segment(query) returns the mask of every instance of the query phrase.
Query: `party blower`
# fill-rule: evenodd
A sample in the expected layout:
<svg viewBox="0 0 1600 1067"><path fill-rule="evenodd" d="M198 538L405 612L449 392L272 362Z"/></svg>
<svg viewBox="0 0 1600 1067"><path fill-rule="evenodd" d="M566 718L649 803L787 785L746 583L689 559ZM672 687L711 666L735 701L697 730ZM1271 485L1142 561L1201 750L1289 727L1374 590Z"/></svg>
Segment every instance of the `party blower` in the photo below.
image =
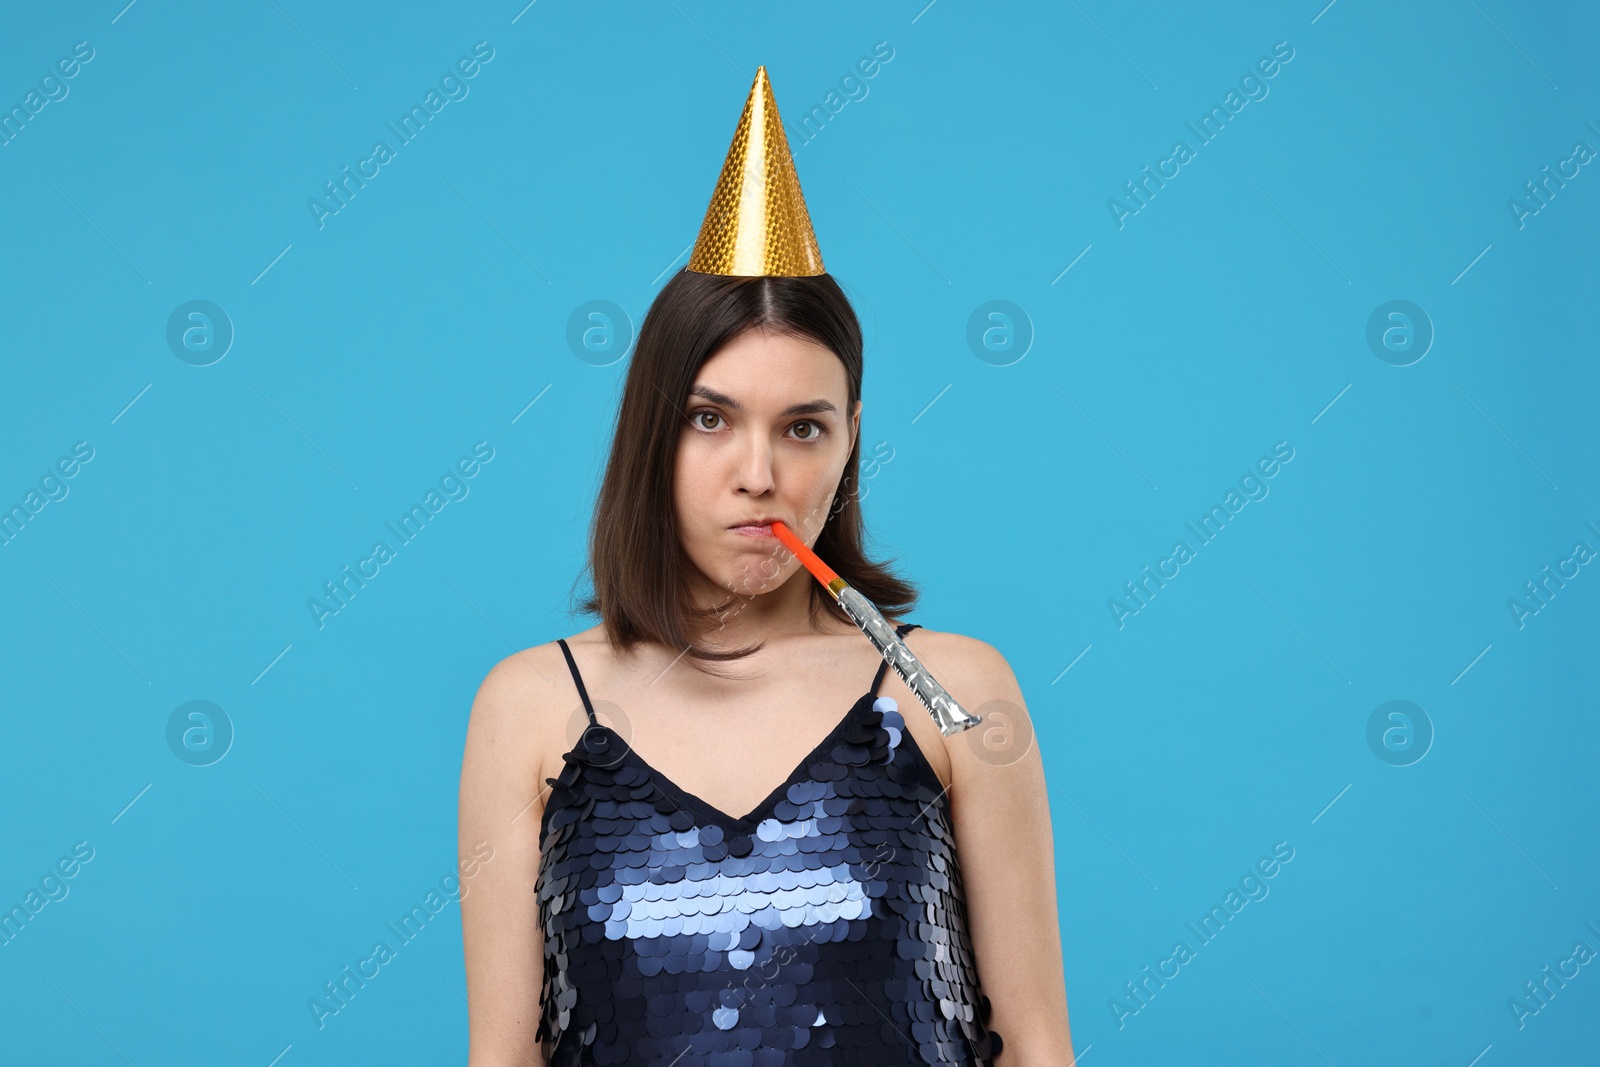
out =
<svg viewBox="0 0 1600 1067"><path fill-rule="evenodd" d="M850 619L859 627L908 687L926 707L946 737L978 725L983 719L963 709L931 675L897 634L875 605L841 578L829 567L783 523L775 520L770 527L780 541L832 595Z"/></svg>

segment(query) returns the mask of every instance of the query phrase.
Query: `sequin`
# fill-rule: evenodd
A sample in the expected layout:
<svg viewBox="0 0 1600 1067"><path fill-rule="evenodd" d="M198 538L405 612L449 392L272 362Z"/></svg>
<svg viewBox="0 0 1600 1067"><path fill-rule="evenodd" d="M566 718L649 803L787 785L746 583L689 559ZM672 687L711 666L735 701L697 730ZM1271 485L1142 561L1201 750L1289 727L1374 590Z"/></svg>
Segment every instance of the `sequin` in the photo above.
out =
<svg viewBox="0 0 1600 1067"><path fill-rule="evenodd" d="M888 664L881 665L871 688L772 795L744 818L733 818L674 785L597 720L569 649L561 642L591 724L555 779L542 819L536 892L545 945L538 1036L549 1067L589 1064L772 1067L845 1064L991 1065L1003 1047L977 974L946 794L891 698L875 696Z"/></svg>

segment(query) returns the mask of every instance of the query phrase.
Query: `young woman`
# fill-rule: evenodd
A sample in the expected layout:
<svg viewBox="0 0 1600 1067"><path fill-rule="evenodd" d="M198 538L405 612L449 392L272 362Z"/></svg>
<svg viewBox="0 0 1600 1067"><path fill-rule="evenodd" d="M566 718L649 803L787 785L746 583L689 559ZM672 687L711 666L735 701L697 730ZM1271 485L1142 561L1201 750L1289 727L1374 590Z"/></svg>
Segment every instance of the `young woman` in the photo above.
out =
<svg viewBox="0 0 1600 1067"><path fill-rule="evenodd" d="M982 1064L1071 1064L1046 786L1037 747L1008 752L993 727L1031 739L1022 696L1006 660L985 642L900 621L898 631L943 686L969 710L1006 709L976 728L948 737L825 591L777 541L766 524L779 518L892 620L903 620L917 593L866 554L858 496L863 358L861 329L847 298L828 274L705 273L697 256L661 290L640 328L589 539L593 594L582 605L600 625L504 659L485 677L472 708L461 781L460 842L494 846L462 900L472 1067L538 1064Z"/></svg>

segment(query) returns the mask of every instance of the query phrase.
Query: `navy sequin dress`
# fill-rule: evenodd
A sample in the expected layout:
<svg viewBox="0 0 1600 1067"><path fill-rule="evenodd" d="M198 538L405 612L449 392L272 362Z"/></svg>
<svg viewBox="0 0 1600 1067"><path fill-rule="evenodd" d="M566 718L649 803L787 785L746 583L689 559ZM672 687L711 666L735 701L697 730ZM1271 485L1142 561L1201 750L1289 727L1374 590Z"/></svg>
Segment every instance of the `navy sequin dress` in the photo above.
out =
<svg viewBox="0 0 1600 1067"><path fill-rule="evenodd" d="M538 1036L550 1067L584 1064L740 1067L853 1064L991 1065L1003 1042L986 1024L991 1006L979 985L945 791L891 699L875 697L888 665L881 663L872 687L770 796L742 819L729 816L673 784L597 718L568 645L560 642L591 723L555 779L541 822L537 893L544 963Z"/></svg>

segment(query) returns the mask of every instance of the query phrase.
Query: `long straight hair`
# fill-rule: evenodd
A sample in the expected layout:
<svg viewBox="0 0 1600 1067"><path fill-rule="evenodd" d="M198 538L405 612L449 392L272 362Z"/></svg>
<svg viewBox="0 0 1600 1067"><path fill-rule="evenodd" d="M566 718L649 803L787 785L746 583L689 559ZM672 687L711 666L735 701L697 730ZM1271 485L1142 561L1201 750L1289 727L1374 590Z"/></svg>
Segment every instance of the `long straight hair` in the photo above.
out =
<svg viewBox="0 0 1600 1067"><path fill-rule="evenodd" d="M859 321L848 299L831 275L734 277L699 273L683 269L662 288L644 318L626 376L609 455L588 538L588 567L593 590L578 603L580 612L599 616L611 646L624 649L644 640L684 650L698 669L714 675L703 663L741 659L762 649L764 642L722 652L699 645L701 637L740 605L740 593L732 589L727 603L698 609L689 580L693 566L680 541L674 505L674 475L688 393L701 366L724 346L748 330L759 329L811 339L833 351L845 368L848 385L847 417L862 394L863 342ZM812 548L846 581L893 619L916 606L917 589L866 554L859 496L860 434L850 451L832 508ZM820 584L809 580L811 622L828 613L844 623L849 619Z"/></svg>

